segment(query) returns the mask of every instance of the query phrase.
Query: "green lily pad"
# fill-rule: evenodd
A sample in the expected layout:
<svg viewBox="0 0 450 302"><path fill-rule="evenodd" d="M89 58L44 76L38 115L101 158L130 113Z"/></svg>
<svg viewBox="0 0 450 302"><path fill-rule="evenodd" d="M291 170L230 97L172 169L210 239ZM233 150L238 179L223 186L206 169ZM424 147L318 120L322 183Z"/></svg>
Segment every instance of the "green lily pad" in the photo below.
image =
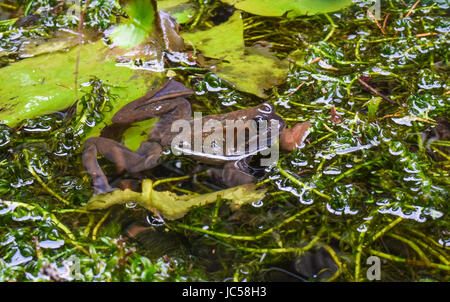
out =
<svg viewBox="0 0 450 302"><path fill-rule="evenodd" d="M238 9L257 15L266 16L281 16L287 12L289 17L301 15L311 15L336 11L344 8L353 4L352 0L221 0L221 1L234 6Z"/></svg>
<svg viewBox="0 0 450 302"><path fill-rule="evenodd" d="M157 0L158 9L163 11L167 13L176 18L179 24L183 24L187 22L194 16L196 11L196 7L194 3L193 3L188 0Z"/></svg>
<svg viewBox="0 0 450 302"><path fill-rule="evenodd" d="M0 69L0 118L0 122L14 127L22 120L27 119L65 109L75 102L74 80L75 64L78 52L78 46L67 52L50 53L23 60ZM82 87L83 82L87 82L93 77L98 77L108 84L113 86L113 93L119 96L113 110L105 114L105 122L109 122L112 116L116 111L129 102L145 94L162 83L163 74L146 70L139 70L116 66L116 53L100 41L82 46L80 53L79 74L79 82ZM98 128L105 126L100 124Z"/></svg>
<svg viewBox="0 0 450 302"><path fill-rule="evenodd" d="M226 22L207 30L188 33L183 33L182 36L185 40L194 44L196 48L200 50L204 56L222 60L222 62L216 66L216 74L221 78L232 83L236 89L246 92L251 93L263 98L267 97L264 90L271 88L282 83L285 79L288 69L288 62L280 60L264 49L253 47L245 47L243 36L243 23L240 12L235 12L233 16Z"/></svg>
<svg viewBox="0 0 450 302"><path fill-rule="evenodd" d="M135 202L141 206L151 211L159 213L165 218L171 220L180 218L187 214L190 209L195 206L201 206L215 202L219 198L229 200L231 205L232 209L236 209L245 204L259 201L265 197L265 190L256 190L255 185L243 185L215 192L198 195L182 195L180 196L168 191L157 191L153 189L153 182L148 179L143 181L142 188L142 193L131 191L130 189L120 190L115 190L111 192L103 194L95 195L87 202L86 209L91 210L104 209L117 204L124 204L128 202Z"/></svg>

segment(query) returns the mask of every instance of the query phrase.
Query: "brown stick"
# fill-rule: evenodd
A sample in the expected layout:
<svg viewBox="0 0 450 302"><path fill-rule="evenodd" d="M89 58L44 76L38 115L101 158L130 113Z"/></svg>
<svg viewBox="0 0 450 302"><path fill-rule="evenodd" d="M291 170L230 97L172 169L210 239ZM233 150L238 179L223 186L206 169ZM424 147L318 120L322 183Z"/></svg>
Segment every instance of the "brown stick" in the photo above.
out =
<svg viewBox="0 0 450 302"><path fill-rule="evenodd" d="M393 104L396 104L397 106L397 103L393 101L393 100L379 92L364 81L362 79L358 79L359 82L365 87L369 90L376 95Z"/></svg>
<svg viewBox="0 0 450 302"><path fill-rule="evenodd" d="M388 13L385 17L382 28L384 29L382 30L385 30L387 23L388 17L389 19L390 14Z"/></svg>
<svg viewBox="0 0 450 302"><path fill-rule="evenodd" d="M298 91L298 89L300 89L305 83L305 81L304 81L298 85L294 90L295 91L290 92L287 96L288 97L292 96L294 93Z"/></svg>
<svg viewBox="0 0 450 302"><path fill-rule="evenodd" d="M410 16L412 12L417 6L420 2L422 0L418 0L418 2L417 0L408 12L406 16L404 17L406 18Z"/></svg>
<svg viewBox="0 0 450 302"><path fill-rule="evenodd" d="M369 9L368 12L368 13L370 16L375 22L377 26L380 30L383 35L385 35L385 33L383 29L380 25L377 19L373 15Z"/></svg>

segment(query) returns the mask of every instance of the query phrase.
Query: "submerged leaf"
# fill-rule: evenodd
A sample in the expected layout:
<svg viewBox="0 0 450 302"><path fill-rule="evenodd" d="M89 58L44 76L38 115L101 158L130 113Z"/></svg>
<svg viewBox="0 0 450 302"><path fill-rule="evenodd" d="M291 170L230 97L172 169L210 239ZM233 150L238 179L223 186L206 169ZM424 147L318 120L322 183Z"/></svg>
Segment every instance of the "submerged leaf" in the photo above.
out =
<svg viewBox="0 0 450 302"><path fill-rule="evenodd" d="M289 16L310 15L331 12L336 11L351 5L353 0L275 0L222 0L222 2L233 5L238 9L254 14L264 16L281 16L287 12Z"/></svg>
<svg viewBox="0 0 450 302"><path fill-rule="evenodd" d="M191 42L207 57L224 60L216 66L216 72L218 76L234 84L237 89L242 91L251 93L263 98L266 97L264 90L270 88L283 82L288 70L288 63L280 60L264 49L253 47L245 47L243 36L243 23L240 12L236 12L227 22L207 30L181 34L184 39Z"/></svg>
<svg viewBox="0 0 450 302"><path fill-rule="evenodd" d="M130 48L140 44L147 38L148 32L132 23L124 23L126 24L121 24L117 26L111 34L110 37L112 39L113 43L119 46L126 48Z"/></svg>
<svg viewBox="0 0 450 302"><path fill-rule="evenodd" d="M245 204L259 201L265 197L265 190L256 190L255 185L243 185L215 192L198 195L183 195L179 196L174 193L167 191L157 191L153 190L152 181L147 179L142 183L142 193L136 192L129 189L121 190L115 190L111 192L103 194L95 195L89 200L86 206L88 210L104 209L116 204L123 204L127 202L135 202L148 210L157 212L167 219L172 220L180 218L187 214L191 207L209 204L214 202L219 198L230 200L232 209L234 210Z"/></svg>

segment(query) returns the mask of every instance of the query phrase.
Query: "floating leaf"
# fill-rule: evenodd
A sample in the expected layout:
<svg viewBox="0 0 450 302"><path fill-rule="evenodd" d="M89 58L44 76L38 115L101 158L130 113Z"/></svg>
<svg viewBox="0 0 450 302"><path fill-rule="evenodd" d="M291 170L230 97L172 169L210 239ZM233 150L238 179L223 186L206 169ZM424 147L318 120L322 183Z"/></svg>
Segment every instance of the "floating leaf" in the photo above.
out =
<svg viewBox="0 0 450 302"><path fill-rule="evenodd" d="M237 89L246 92L252 93L260 97L266 97L264 90L270 88L283 82L286 76L288 69L288 65L286 61L281 61L266 50L260 48L244 46L243 31L243 24L240 12L236 12L228 21L205 31L200 31L182 34L184 39L191 42L207 57L224 60L216 66L216 74L220 77L234 84Z"/></svg>
<svg viewBox="0 0 450 302"><path fill-rule="evenodd" d="M147 38L152 31L154 27L155 13L154 2L150 0L129 0L123 7L123 9L128 15L130 19L123 24L118 25L111 34L111 38L115 44L125 48L130 48L140 44Z"/></svg>
<svg viewBox="0 0 450 302"><path fill-rule="evenodd" d="M281 16L287 12L289 16L310 15L331 12L336 11L351 5L353 0L275 0L222 0L222 2L233 5L238 9L254 14L264 16Z"/></svg>
<svg viewBox="0 0 450 302"><path fill-rule="evenodd" d="M190 209L195 206L201 206L215 202L219 197L230 201L232 209L236 209L245 204L259 201L265 197L265 190L256 190L255 185L243 185L215 192L198 195L182 195L180 196L168 191L159 191L153 190L153 182L148 179L143 181L142 188L142 193L131 191L130 189L120 190L118 189L108 193L95 195L89 200L86 206L88 210L104 209L116 204L123 204L127 202L134 202L151 211L156 211L167 219L172 220L180 218L187 214Z"/></svg>
<svg viewBox="0 0 450 302"><path fill-rule="evenodd" d="M0 69L0 122L13 127L22 120L50 113L67 108L75 102L76 97L74 89L75 69L75 64L78 52L78 46L68 51L41 55L33 58L29 58ZM82 46L80 54L79 75L78 82L82 85L93 77L99 78L106 83L113 86L112 92L120 97L115 105L114 110L105 114L105 121L108 122L114 113L120 108L129 102L143 95L161 84L163 74L144 70L136 70L116 66L116 53L100 41ZM99 124L99 128L105 126Z"/></svg>

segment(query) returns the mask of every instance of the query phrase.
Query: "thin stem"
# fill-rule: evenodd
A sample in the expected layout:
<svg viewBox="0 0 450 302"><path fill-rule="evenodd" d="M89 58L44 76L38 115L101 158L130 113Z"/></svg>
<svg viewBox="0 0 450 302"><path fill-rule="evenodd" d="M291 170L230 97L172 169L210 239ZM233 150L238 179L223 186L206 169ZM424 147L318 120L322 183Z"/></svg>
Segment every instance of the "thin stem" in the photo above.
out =
<svg viewBox="0 0 450 302"><path fill-rule="evenodd" d="M402 217L398 217L397 219L392 222L388 225L386 226L380 231L373 236L371 241L373 242L375 241L382 236L391 229L395 226L402 221L403 221L403 219Z"/></svg>
<svg viewBox="0 0 450 302"><path fill-rule="evenodd" d="M335 183L336 183L342 179L343 178L348 176L352 174L356 171L364 167L372 164L376 160L372 160L359 165L348 170L337 177L332 181Z"/></svg>
<svg viewBox="0 0 450 302"><path fill-rule="evenodd" d="M112 212L112 208L110 208L105 214L102 218L97 224L93 230L92 235L92 239L94 242L97 238L97 236L98 230L99 230L101 226L110 214Z"/></svg>
<svg viewBox="0 0 450 302"><path fill-rule="evenodd" d="M426 257L426 256L423 252L415 243L410 240L396 234L390 234L387 236L389 236L402 242L403 242L409 246L417 253L422 260L428 263L432 262Z"/></svg>
<svg viewBox="0 0 450 302"><path fill-rule="evenodd" d="M312 210L312 208L305 208L305 209L286 219L279 224L266 230L260 234L256 235L236 235L209 230L198 227L191 226L180 223L176 223L176 226L188 230L203 233L209 235L226 239L230 239L242 241L255 241L261 238L270 234L275 230L280 228L286 224L291 222L300 216Z"/></svg>
<svg viewBox="0 0 450 302"><path fill-rule="evenodd" d="M331 197L307 185L296 178L294 177L282 168L280 162L278 162L277 167L282 175L284 176L296 184L301 187L303 187L328 200L331 200Z"/></svg>
<svg viewBox="0 0 450 302"><path fill-rule="evenodd" d="M430 263L419 261L407 259L400 257L381 252L373 249L368 249L368 252L372 255L373 255L393 261L397 262L401 262L413 265L422 266L444 270L446 270L450 271L450 266L448 265L434 263Z"/></svg>
<svg viewBox="0 0 450 302"><path fill-rule="evenodd" d="M342 271L342 264L339 259L335 251L328 245L324 245L323 248L328 251L328 252L338 267L338 269L334 275L327 280L327 282L329 282L333 281L337 278L338 278Z"/></svg>
<svg viewBox="0 0 450 302"><path fill-rule="evenodd" d="M26 160L27 166L29 171L32 175L41 185L48 193L60 201L67 205L70 205L70 202L60 196L51 189L45 183L35 171L30 162L28 152L25 148L23 151Z"/></svg>

